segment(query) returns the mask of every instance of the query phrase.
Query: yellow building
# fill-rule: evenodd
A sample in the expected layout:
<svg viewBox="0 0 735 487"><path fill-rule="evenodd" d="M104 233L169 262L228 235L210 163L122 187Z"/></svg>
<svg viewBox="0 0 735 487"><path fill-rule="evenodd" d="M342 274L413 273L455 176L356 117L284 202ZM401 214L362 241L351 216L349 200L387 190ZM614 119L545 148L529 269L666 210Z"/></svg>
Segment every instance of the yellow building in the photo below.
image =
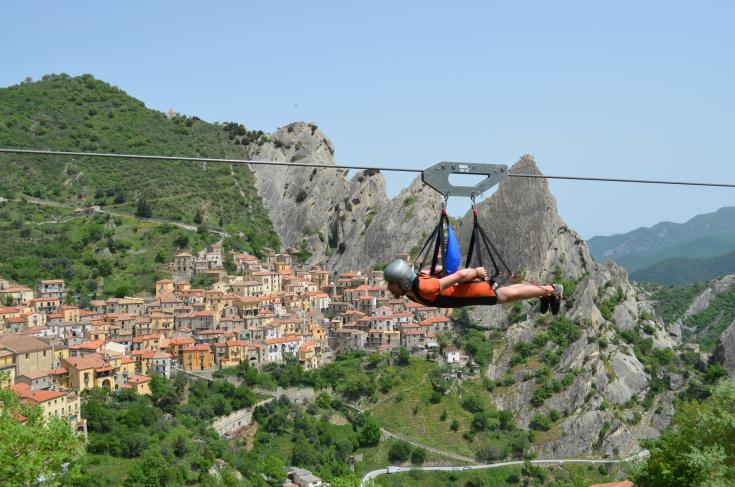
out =
<svg viewBox="0 0 735 487"><path fill-rule="evenodd" d="M13 352L2 348L0 348L0 389L14 385L15 373L15 365Z"/></svg>
<svg viewBox="0 0 735 487"><path fill-rule="evenodd" d="M321 348L319 344L313 341L304 343L299 349L298 356L299 363L307 370L312 370L318 367L321 354Z"/></svg>
<svg viewBox="0 0 735 487"><path fill-rule="evenodd" d="M57 313L62 314L64 321L69 322L80 322L80 310L77 306L63 305L58 307Z"/></svg>
<svg viewBox="0 0 735 487"><path fill-rule="evenodd" d="M203 370L210 370L215 368L214 356L209 345L203 344L185 347L183 350L183 366L184 370L198 371Z"/></svg>
<svg viewBox="0 0 735 487"><path fill-rule="evenodd" d="M128 377L127 384L120 387L124 388L128 388L134 390L137 394L142 395L150 395L151 391L150 387L151 377L146 376L142 375L133 375Z"/></svg>
<svg viewBox="0 0 735 487"><path fill-rule="evenodd" d="M227 340L229 341L215 343L213 346L215 351L215 361L220 368L235 366L247 361L249 343L241 340Z"/></svg>
<svg viewBox="0 0 735 487"><path fill-rule="evenodd" d="M168 351L173 358L177 363L183 363L184 352L184 348L193 345L195 341L192 337L174 337L169 340Z"/></svg>
<svg viewBox="0 0 735 487"><path fill-rule="evenodd" d="M62 362L62 366L68 371L71 387L76 389L80 392L86 390L94 388L96 386L111 389L113 388L114 375L110 373L112 371L102 370L98 381L96 369L105 369L108 365L99 354L93 353L81 356L65 358Z"/></svg>
<svg viewBox="0 0 735 487"><path fill-rule="evenodd" d="M20 387L16 385L15 390L23 402L34 404L40 406L44 419L49 419L53 417L66 418L71 415L67 403L66 393L49 390L32 390L24 384Z"/></svg>
<svg viewBox="0 0 735 487"><path fill-rule="evenodd" d="M156 297L159 298L164 295L171 294L175 292L175 286L173 281L168 279L163 279L165 280L160 280L156 282L155 287L156 293Z"/></svg>
<svg viewBox="0 0 735 487"><path fill-rule="evenodd" d="M173 332L174 328L174 316L168 313L158 312L153 312L148 315L150 319L150 329L155 333L162 333L166 336L170 336Z"/></svg>

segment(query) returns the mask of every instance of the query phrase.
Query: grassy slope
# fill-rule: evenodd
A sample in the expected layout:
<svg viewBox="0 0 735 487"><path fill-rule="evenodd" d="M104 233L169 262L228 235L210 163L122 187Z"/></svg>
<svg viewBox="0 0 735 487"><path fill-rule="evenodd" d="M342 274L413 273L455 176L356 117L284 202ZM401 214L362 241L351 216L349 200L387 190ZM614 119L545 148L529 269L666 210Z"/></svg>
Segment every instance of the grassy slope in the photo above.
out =
<svg viewBox="0 0 735 487"><path fill-rule="evenodd" d="M490 443L502 447L508 445L512 436L527 434L520 431L510 433L504 432L477 432L472 441L463 438L464 433L470 430L473 414L466 411L461 404L462 395L472 393L482 396L488 405L492 403L490 393L483 389L479 381L465 381L461 387L456 387L437 404L431 403L432 384L424 376L438 365L414 359L410 368L410 372L402 382L387 394L380 396L377 403L371 409L376 418L382 426L391 431L403 434L412 439L443 450L473 458L485 444ZM458 420L460 427L456 432L451 430L450 426L453 420ZM441 415L445 410L448 418L442 422ZM497 388L495 394L502 393L503 388Z"/></svg>
<svg viewBox="0 0 735 487"><path fill-rule="evenodd" d="M151 204L154 217L192 223L197 210L202 213L204 225L219 226L220 220L231 231L243 231L247 237L249 250L257 251L263 246L278 246L278 239L253 184L253 174L246 166L176 162L152 162L1 154L0 159L0 196L13 196L20 192L34 196L81 206L98 204L133 213L140 197L145 197ZM38 82L17 85L0 89L0 147L218 157L243 157L243 148L233 143L222 126L183 116L169 118L163 113L146 108L142 102L129 96L121 90L87 75L76 77L51 75ZM240 195L236 182L243 189L245 196Z"/></svg>
<svg viewBox="0 0 735 487"><path fill-rule="evenodd" d="M70 287L85 296L120 294L133 294L144 290L153 292L155 281L170 275L164 266L179 248L176 241L183 238L189 242L184 248L199 249L218 238L213 234L191 232L170 226L139 222L131 218L75 217L70 210L40 206L24 202L7 201L0 204L0 276L31 286L43 278L65 278ZM48 223L60 219L60 223Z"/></svg>

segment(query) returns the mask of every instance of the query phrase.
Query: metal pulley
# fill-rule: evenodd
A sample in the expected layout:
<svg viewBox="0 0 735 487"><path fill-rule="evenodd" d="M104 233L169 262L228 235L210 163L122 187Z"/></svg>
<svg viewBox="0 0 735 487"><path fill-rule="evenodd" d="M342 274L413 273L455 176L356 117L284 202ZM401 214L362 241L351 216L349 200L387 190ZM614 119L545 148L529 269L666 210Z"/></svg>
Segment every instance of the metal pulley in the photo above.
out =
<svg viewBox="0 0 735 487"><path fill-rule="evenodd" d="M422 181L429 186L446 197L450 196L459 196L470 197L478 195L498 184L509 174L507 165L495 164L452 162L440 162L426 169L422 173ZM485 175L487 178L472 186L455 186L448 181L451 174L476 175Z"/></svg>

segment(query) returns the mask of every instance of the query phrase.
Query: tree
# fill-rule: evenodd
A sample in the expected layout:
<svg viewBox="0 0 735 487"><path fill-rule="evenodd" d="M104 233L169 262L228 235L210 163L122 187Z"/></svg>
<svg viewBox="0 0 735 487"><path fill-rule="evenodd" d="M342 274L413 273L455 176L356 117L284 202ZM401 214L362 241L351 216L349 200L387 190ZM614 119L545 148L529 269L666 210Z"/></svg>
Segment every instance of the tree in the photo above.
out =
<svg viewBox="0 0 735 487"><path fill-rule="evenodd" d="M272 486L281 486L285 477L284 463L281 459L273 455L270 455L260 462L259 469L268 479L268 483Z"/></svg>
<svg viewBox="0 0 735 487"><path fill-rule="evenodd" d="M359 445L363 447L377 446L380 440L381 434L380 428L374 417L370 413L364 414L364 422L362 427L359 432L358 437Z"/></svg>
<svg viewBox="0 0 735 487"><path fill-rule="evenodd" d="M411 356L409 351L405 348L401 347L399 351L398 356L396 361L397 365L402 366L406 366L410 365Z"/></svg>
<svg viewBox="0 0 735 487"><path fill-rule="evenodd" d="M140 461L134 463L129 473L124 485L127 487L136 487L140 486L149 487L156 487L168 485L170 481L174 479L175 474L169 463L166 459L156 447L152 447L145 450Z"/></svg>
<svg viewBox="0 0 735 487"><path fill-rule="evenodd" d="M664 430L659 438L646 443L651 455L632 476L635 484L644 487L654 487L675 485L700 486L729 486L735 475L735 381L729 380L720 383L711 396L701 403L691 402L684 403L677 412L674 418L672 430Z"/></svg>
<svg viewBox="0 0 735 487"><path fill-rule="evenodd" d="M203 223L203 218L201 213L199 209L198 208L193 218L193 222L198 225Z"/></svg>
<svg viewBox="0 0 735 487"><path fill-rule="evenodd" d="M147 199L143 196L141 196L138 201L136 210L135 215L141 217L146 218L150 218L152 215L152 208L149 203Z"/></svg>
<svg viewBox="0 0 735 487"><path fill-rule="evenodd" d="M411 455L412 451L412 448L410 444L404 441L396 441L390 446L388 454L388 459L393 462L401 463L407 461Z"/></svg>
<svg viewBox="0 0 735 487"><path fill-rule="evenodd" d="M31 407L20 404L18 396L10 390L0 388L0 463L0 485L33 485L41 477L45 478L44 486L54 486L59 484L55 474L62 472L64 465L75 461L81 455L83 448L82 440L74 434L68 422L62 419L54 418L44 421L40 408L35 406ZM1 384L6 377L0 377Z"/></svg>
<svg viewBox="0 0 735 487"><path fill-rule="evenodd" d="M485 402L483 398L479 395L475 393L467 393L462 400L462 405L465 410L472 413L477 412L481 412L485 410Z"/></svg>
<svg viewBox="0 0 735 487"><path fill-rule="evenodd" d="M411 462L417 465L421 465L426 462L427 458L428 458L428 454L426 450L422 448L415 448L411 455Z"/></svg>

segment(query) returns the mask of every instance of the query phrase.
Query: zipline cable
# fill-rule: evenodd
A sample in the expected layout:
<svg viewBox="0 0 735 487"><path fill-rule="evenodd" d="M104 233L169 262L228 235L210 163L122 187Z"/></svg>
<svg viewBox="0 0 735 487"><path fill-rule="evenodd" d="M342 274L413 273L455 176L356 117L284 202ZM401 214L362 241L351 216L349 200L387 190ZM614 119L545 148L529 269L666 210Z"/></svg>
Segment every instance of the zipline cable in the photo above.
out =
<svg viewBox="0 0 735 487"><path fill-rule="evenodd" d="M424 169L406 168L363 166L365 165L315 164L302 162L268 161L216 158L130 154L59 151L26 149L0 148L0 153L26 154L60 156L90 157L147 160L202 162L278 166L309 167L315 168L369 170L419 173L423 173ZM508 177L586 181L670 185L735 188L735 184L663 180L635 179L552 175L513 173L507 173Z"/></svg>

